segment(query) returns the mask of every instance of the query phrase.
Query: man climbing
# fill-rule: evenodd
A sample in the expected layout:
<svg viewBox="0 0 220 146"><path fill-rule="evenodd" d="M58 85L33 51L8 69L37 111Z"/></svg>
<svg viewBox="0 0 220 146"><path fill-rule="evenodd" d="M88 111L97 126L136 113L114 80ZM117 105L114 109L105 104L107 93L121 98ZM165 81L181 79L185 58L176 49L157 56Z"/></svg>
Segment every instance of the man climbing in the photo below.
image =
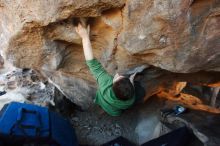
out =
<svg viewBox="0 0 220 146"><path fill-rule="evenodd" d="M94 58L91 44L89 36L90 28L89 26L87 27L81 23L78 23L78 26L75 27L76 31L82 39L83 49L86 62L92 74L95 78L97 82L98 86L98 87L95 98L95 103L101 106L103 110L112 116L118 116L121 114L123 110L127 109L134 103L135 99L135 94L134 87L132 81L128 78L124 76L117 74L114 77L108 74L101 64L98 60Z"/></svg>

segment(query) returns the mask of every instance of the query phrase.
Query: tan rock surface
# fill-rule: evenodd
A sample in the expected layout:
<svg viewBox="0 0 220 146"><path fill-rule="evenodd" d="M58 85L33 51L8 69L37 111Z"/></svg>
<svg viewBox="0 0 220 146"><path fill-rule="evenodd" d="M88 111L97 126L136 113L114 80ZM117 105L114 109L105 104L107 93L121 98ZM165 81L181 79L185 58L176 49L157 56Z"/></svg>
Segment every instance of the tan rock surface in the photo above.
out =
<svg viewBox="0 0 220 146"><path fill-rule="evenodd" d="M91 97L94 92L95 81L90 74L85 64L80 38L75 32L72 22L72 17L91 17L91 38L95 56L100 60L105 68L112 74L119 71L144 64L149 64L175 73L188 73L200 71L220 71L220 0L212 0L208 1L204 0L144 0L89 0L91 1L83 0L39 0L33 1L25 0L15 1L0 0L0 45L1 55L8 61L17 67L24 68L33 68L41 71L69 98L81 105L89 104L80 98ZM174 85L180 82L193 81L192 77L187 77L183 74L177 82L175 78L176 74L168 73L170 78L163 79L153 76L149 78L145 75L142 82L150 82L143 84L147 91L146 98L166 88L170 90L179 88ZM218 77L214 79L205 76L206 80L202 81L198 79L196 83L217 83ZM86 90L85 95L75 91ZM164 70L159 70L160 74L164 77ZM159 82L155 82L154 78L158 78ZM177 94L179 93L173 90L173 93ZM83 86L88 83L88 87ZM83 88L78 89L78 85ZM79 100L74 99L78 96Z"/></svg>
<svg viewBox="0 0 220 146"><path fill-rule="evenodd" d="M154 1L148 0L144 1L140 0L132 1L134 0L128 0L124 9L123 10L123 28L119 35L118 43L124 50L144 61L158 67L175 72L193 72L201 70L219 70L218 61L219 63L220 43L220 16L219 18L220 10L220 1L216 0L207 1L203 0L180 0L182 1L176 0L165 1L155 0Z"/></svg>

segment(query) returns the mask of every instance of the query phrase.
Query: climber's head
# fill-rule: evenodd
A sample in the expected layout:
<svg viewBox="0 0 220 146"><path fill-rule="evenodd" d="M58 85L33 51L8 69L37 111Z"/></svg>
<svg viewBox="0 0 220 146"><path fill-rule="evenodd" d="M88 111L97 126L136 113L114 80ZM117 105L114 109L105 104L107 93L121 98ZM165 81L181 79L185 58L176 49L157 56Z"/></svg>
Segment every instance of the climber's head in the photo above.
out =
<svg viewBox="0 0 220 146"><path fill-rule="evenodd" d="M119 75L118 73L114 76L113 81L113 87L112 87L115 94L118 99L123 100L127 100L133 97L134 95L134 90L133 81L132 81L127 77L123 75Z"/></svg>

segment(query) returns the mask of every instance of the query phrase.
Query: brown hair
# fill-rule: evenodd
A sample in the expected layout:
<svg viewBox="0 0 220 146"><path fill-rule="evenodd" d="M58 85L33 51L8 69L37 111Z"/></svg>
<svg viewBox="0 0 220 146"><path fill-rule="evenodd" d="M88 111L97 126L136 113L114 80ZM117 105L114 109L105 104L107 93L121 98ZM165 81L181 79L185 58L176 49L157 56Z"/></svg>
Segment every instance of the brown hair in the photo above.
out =
<svg viewBox="0 0 220 146"><path fill-rule="evenodd" d="M129 79L130 78L125 78L127 77L123 78L119 80L114 83L113 84L113 90L117 98L121 100L127 100L133 97L134 95L134 88L132 84Z"/></svg>

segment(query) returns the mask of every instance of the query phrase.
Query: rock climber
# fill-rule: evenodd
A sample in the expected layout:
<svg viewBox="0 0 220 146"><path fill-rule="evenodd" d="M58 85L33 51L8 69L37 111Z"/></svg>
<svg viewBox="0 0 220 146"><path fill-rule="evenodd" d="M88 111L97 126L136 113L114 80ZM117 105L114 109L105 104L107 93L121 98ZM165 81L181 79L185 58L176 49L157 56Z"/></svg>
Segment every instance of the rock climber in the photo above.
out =
<svg viewBox="0 0 220 146"><path fill-rule="evenodd" d="M106 71L98 60L94 58L90 39L89 35L90 31L90 25L86 26L81 23L78 23L75 27L75 29L78 34L82 39L83 49L86 62L87 66L88 66L90 71L96 80L98 85L98 87L94 101L97 104L106 112L110 115L113 116L117 116L121 115L122 111L132 106L135 101L135 92L133 83L132 78L134 78L134 76L128 77L126 77L117 73L114 77L112 76Z"/></svg>

